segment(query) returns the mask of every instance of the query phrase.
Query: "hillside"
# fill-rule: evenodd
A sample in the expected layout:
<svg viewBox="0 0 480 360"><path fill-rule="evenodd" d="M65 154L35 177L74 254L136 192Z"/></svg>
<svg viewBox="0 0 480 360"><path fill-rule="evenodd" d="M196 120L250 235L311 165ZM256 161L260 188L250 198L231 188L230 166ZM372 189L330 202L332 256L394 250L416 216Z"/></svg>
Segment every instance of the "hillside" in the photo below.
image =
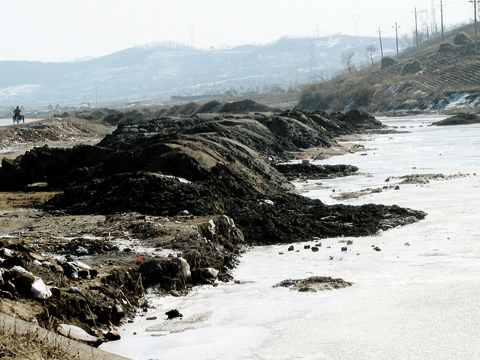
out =
<svg viewBox="0 0 480 360"><path fill-rule="evenodd" d="M8 107L19 104L27 107L38 106L78 104L84 102L102 105L112 102L168 98L172 95L221 94L233 88L242 93L255 93L269 91L274 87L285 89L296 85L310 82L312 77L328 78L342 67L341 56L346 50L356 53L352 61L357 64L366 61L365 51L368 45L378 45L378 38L343 36L339 35L325 38L301 38L295 39L283 38L274 43L263 45L248 45L227 49L198 50L176 44L163 44L126 49L110 55L88 61L67 63L51 63L16 61L0 62L0 106ZM395 40L386 38L384 42L384 52L390 54L394 52ZM374 59L381 56L376 54Z"/></svg>
<svg viewBox="0 0 480 360"><path fill-rule="evenodd" d="M473 109L480 100L480 44L476 54L473 30L473 25L468 25L446 34L444 43L440 38L427 41L417 48L413 46L395 57L384 57L381 62L365 68L340 75L328 81L303 87L299 108L309 110L336 111L357 108L370 112L444 110Z"/></svg>

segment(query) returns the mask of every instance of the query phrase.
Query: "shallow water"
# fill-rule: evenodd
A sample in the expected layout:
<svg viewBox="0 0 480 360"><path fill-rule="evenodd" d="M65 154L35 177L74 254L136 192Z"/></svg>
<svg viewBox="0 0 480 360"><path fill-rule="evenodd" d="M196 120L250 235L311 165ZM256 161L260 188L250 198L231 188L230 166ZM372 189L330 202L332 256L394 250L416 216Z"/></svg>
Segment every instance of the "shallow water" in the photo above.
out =
<svg viewBox="0 0 480 360"><path fill-rule="evenodd" d="M136 359L467 359L479 359L478 335L480 331L480 235L478 205L480 201L480 126L427 127L435 118L413 118L379 119L389 125L412 133L372 136L361 142L369 150L321 161L326 164L344 163L358 166L363 175L297 185L308 190L307 196L319 198L327 203L338 203L331 195L337 192L384 186L386 178L417 173L470 174L448 180L435 180L423 185L401 185L399 190L389 189L360 198L341 202L352 204L372 203L393 204L427 211L427 219L411 225L379 233L374 237L333 239L323 239L319 253L304 249L302 244L294 244L298 252L286 252L288 245L255 248L243 255L240 266L232 274L242 283L200 287L184 298L148 296L157 309L149 312L147 316L158 316L158 320L147 321L143 315L121 329L122 341L103 344L102 349ZM313 275L339 277L354 283L350 288L314 293L301 293L282 288L271 288L274 284L289 278L305 278ZM164 312L177 308L185 318L167 321ZM354 240L347 253L340 251L342 240ZM372 244L381 247L381 252L372 251Z"/></svg>

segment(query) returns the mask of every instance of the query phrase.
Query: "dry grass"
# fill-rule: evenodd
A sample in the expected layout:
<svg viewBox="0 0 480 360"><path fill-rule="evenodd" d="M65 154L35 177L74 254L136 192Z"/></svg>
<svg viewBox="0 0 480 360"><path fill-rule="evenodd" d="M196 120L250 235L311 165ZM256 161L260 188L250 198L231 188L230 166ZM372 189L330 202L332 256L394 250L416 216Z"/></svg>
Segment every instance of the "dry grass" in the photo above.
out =
<svg viewBox="0 0 480 360"><path fill-rule="evenodd" d="M7 360L12 359L45 360L49 359L70 360L81 359L78 354L70 354L69 344L54 334L42 332L38 327L32 326L21 331L16 321L13 327L8 326L4 321L0 325L0 358Z"/></svg>

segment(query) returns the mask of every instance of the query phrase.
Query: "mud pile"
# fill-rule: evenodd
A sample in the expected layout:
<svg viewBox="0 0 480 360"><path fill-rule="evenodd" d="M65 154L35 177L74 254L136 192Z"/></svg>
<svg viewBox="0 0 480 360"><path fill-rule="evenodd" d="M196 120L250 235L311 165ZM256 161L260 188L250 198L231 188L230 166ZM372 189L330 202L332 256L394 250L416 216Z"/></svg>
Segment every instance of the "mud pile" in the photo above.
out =
<svg viewBox="0 0 480 360"><path fill-rule="evenodd" d="M69 149L37 148L12 161L3 160L0 175L0 190L21 190L31 183L45 182L50 190L62 189L63 193L54 197L45 207L50 210L62 210L71 214L106 214L135 211L143 214L175 216L184 210L195 216L226 215L232 218L250 244L267 244L306 240L311 237L352 236L370 235L381 229L423 219L423 213L392 206L326 206L321 202L290 194L291 184L274 166L274 161L287 160L292 152L315 146L328 147L335 143L334 138L340 135L381 128L382 124L366 114L354 110L347 113L326 114L322 113L288 112L270 115L258 114L253 117L237 117L226 119L222 117L204 118L198 116L137 121L129 120L122 121L113 134L107 135L97 146L79 146ZM354 169L340 166L337 170L341 176Z"/></svg>

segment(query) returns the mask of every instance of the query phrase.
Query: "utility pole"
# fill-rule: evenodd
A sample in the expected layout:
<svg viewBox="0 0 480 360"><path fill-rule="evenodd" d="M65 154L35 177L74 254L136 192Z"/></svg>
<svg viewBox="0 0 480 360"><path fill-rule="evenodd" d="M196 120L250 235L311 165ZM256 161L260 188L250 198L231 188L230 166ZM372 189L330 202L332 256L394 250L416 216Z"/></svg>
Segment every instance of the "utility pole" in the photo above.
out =
<svg viewBox="0 0 480 360"><path fill-rule="evenodd" d="M392 28L395 28L396 36L396 47L397 55L399 54L398 39L398 28L399 28L401 27L396 25L398 24L396 22L394 27L393 25Z"/></svg>
<svg viewBox="0 0 480 360"><path fill-rule="evenodd" d="M441 18L441 28L442 38L442 42L444 42L444 34L443 17L443 7L442 0L440 2Z"/></svg>
<svg viewBox="0 0 480 360"><path fill-rule="evenodd" d="M417 11L415 6L415 25L416 41L416 46L418 49L418 32L417 17Z"/></svg>
<svg viewBox="0 0 480 360"><path fill-rule="evenodd" d="M438 34L436 22L435 5L435 1L433 0L431 2L431 24L430 28L431 28L432 37L434 37Z"/></svg>
<svg viewBox="0 0 480 360"><path fill-rule="evenodd" d="M97 89L95 86L95 93L96 99L96 103L95 107L98 108L98 100L97 93Z"/></svg>
<svg viewBox="0 0 480 360"><path fill-rule="evenodd" d="M196 75L194 78L194 96L196 96Z"/></svg>
<svg viewBox="0 0 480 360"><path fill-rule="evenodd" d="M470 2L474 4L474 15L475 33L475 55L477 52L477 13L476 8L477 2L480 0L469 0Z"/></svg>
<svg viewBox="0 0 480 360"><path fill-rule="evenodd" d="M381 31L379 27L379 39L380 43L381 55L382 60L383 58L383 49L382 44Z"/></svg>

